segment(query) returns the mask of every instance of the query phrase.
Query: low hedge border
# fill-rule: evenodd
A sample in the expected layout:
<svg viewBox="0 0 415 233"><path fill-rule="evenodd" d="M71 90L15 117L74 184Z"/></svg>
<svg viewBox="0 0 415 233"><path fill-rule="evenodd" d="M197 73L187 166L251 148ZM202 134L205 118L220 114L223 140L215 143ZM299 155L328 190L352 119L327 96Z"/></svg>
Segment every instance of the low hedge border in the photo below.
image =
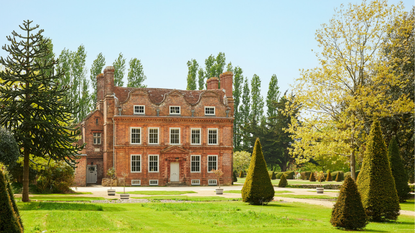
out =
<svg viewBox="0 0 415 233"><path fill-rule="evenodd" d="M288 188L306 188L311 189L319 187L324 187L326 189L340 189L341 185L342 184L322 184L324 185L316 184L289 184L285 187ZM276 187L278 187L278 185L273 185Z"/></svg>

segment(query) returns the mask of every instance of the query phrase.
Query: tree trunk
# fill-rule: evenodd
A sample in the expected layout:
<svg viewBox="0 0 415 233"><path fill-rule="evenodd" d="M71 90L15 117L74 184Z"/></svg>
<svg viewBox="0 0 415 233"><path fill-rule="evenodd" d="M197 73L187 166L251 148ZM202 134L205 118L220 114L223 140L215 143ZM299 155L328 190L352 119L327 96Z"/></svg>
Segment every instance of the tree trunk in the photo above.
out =
<svg viewBox="0 0 415 233"><path fill-rule="evenodd" d="M22 198L22 202L30 202L29 195L29 151L25 149L24 150L24 156L23 175L23 183Z"/></svg>
<svg viewBox="0 0 415 233"><path fill-rule="evenodd" d="M356 181L355 164L355 152L353 149L352 152L350 159L351 176L353 179L354 180Z"/></svg>

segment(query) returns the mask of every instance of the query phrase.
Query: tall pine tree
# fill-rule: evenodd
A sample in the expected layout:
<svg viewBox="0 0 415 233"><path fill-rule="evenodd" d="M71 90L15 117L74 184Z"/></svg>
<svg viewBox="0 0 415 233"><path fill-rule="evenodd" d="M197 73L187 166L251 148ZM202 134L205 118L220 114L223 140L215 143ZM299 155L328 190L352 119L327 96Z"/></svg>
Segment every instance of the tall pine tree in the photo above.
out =
<svg viewBox="0 0 415 233"><path fill-rule="evenodd" d="M56 160L64 160L73 167L75 163L75 157L82 148L76 144L79 130L75 129L73 124L72 115L77 113L72 103L64 100L69 93L69 87L60 85L63 76L62 69L58 68L55 72L50 72L57 64L55 59L46 60L48 62L38 62L51 53L48 47L48 40L43 37L43 30L36 31L40 26L31 27L32 21L25 20L20 27L25 34L19 34L14 31L6 39L12 44L1 47L10 55L6 58L0 57L0 64L4 65L5 71L0 73L0 115L0 125L12 132L24 156L24 167L22 201L29 202L29 155L36 157L46 157Z"/></svg>

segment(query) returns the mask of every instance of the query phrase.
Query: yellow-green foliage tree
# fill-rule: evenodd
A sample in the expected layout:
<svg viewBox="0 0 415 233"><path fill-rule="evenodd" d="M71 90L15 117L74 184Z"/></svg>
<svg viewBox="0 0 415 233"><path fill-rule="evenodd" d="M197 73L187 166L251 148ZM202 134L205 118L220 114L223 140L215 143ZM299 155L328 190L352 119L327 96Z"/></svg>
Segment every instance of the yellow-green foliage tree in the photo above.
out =
<svg viewBox="0 0 415 233"><path fill-rule="evenodd" d="M243 151L237 151L233 153L233 169L239 172L242 171L244 171L249 168L250 163L251 159L251 155L249 152Z"/></svg>
<svg viewBox="0 0 415 233"><path fill-rule="evenodd" d="M394 179L392 174L387 155L387 150L378 121L374 121L372 125L367 144L363 162L358 178L356 182L358 190L361 195L363 207L370 221L383 221L387 219L396 220L399 214L400 207Z"/></svg>
<svg viewBox="0 0 415 233"><path fill-rule="evenodd" d="M251 204L258 205L269 202L273 199L274 195L274 189L269 176L267 169L266 163L263 155L262 150L261 144L258 138L257 138L255 143L251 160L248 173L243 187L241 192L243 201Z"/></svg>
<svg viewBox="0 0 415 233"><path fill-rule="evenodd" d="M370 129L370 123L373 117L385 117L412 112L415 104L406 93L402 93L396 98L386 94L391 86L399 87L406 85L406 81L400 78L402 74L393 70L393 66L384 56L383 52L386 47L393 47L400 46L400 41L389 39L387 35L393 26L393 20L403 14L403 4L389 5L386 0L380 0L371 2L363 1L358 4L339 7L328 24L323 24L321 29L316 31L316 39L322 52L316 53L320 65L314 69L302 70L300 77L296 81L294 88L295 103L285 113L292 115L290 127L286 130L293 134L294 143L290 152L300 164L306 162L311 158L322 159L335 155L341 155L347 157L350 163L352 178L355 178L355 159L357 155L362 156L362 146L365 142ZM297 107L301 103L299 113L295 114L293 110ZM405 62L410 58L404 57L401 62Z"/></svg>

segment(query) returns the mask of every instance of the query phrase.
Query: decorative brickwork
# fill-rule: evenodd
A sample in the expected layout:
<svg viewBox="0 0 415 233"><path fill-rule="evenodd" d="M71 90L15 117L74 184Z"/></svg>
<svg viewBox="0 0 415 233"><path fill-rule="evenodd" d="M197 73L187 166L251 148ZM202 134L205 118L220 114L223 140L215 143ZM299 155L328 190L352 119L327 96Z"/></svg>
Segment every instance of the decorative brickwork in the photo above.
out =
<svg viewBox="0 0 415 233"><path fill-rule="evenodd" d="M122 173L127 173L126 182L127 186L140 184L142 186L156 185L163 186L173 182L191 185L193 179L195 184L208 185L208 179L216 179L215 175L207 168L221 169L224 173L221 179L221 184L228 185L232 184L233 120L232 73L226 72L220 76L222 89L218 89L218 78L212 78L208 80L208 90L194 90L190 91L170 89L114 87L114 67L106 67L103 74L97 75L97 109L88 115L81 124L83 136L79 143L86 143L86 147L79 153L86 155L80 159L76 173L76 181L79 186L85 185L93 179L87 179L87 167L95 164L97 171L97 183L101 184L109 167L115 167L118 179L122 178Z"/></svg>

